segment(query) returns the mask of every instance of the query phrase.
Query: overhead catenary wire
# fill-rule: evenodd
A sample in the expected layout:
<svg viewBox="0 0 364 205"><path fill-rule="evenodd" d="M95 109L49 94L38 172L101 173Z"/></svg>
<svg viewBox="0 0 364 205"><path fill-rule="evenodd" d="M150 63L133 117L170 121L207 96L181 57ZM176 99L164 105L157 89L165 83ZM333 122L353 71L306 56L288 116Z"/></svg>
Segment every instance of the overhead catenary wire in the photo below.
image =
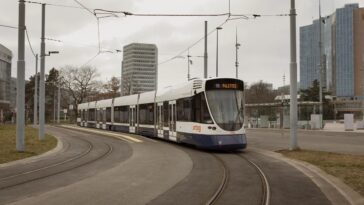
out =
<svg viewBox="0 0 364 205"><path fill-rule="evenodd" d="M76 3L89 12L93 15L96 16L93 11L92 11L81 3L77 0L74 0Z"/></svg>
<svg viewBox="0 0 364 205"><path fill-rule="evenodd" d="M163 61L157 65L161 65L169 62L173 60L177 57L188 51L188 50L192 48L202 41L205 38L203 37L202 37L195 42L189 46L185 49L180 52L176 55L164 61ZM229 20L232 20L228 17L224 22L217 26L217 27L221 27L226 24ZM207 33L207 36L209 36L216 31L215 27L214 29Z"/></svg>
<svg viewBox="0 0 364 205"><path fill-rule="evenodd" d="M259 17L275 17L273 16L279 17L290 16L290 14L253 14L255 13L247 14L235 14L231 13L230 8L230 1L229 4L229 11L226 13L221 13L199 14L188 14L156 13L133 13L128 11L116 10L99 9L99 8L92 10L87 7L77 0L73 0L81 7L76 7L72 6L57 4L46 3L35 1L25 1L28 3L44 4L54 6L75 8L84 9L95 17L97 21L98 37L98 46L99 50L98 50L97 54L85 63L87 64L97 57L100 53L111 52L109 51L102 51L101 45L100 32L100 24L99 19L103 18L112 17L120 17L116 14L123 14L124 16L149 17L218 17L227 16L227 18L221 25L217 26L220 27L227 23L228 21L242 19L247 20L251 19L255 19ZM158 64L161 65L171 61L172 60L181 55L204 39L204 36L194 43L176 55ZM208 36L215 32L215 29L208 33ZM236 18L230 18L234 16Z"/></svg>
<svg viewBox="0 0 364 205"><path fill-rule="evenodd" d="M60 7L67 8L81 9L85 9L82 7L80 7L68 5L59 4L49 3L37 1L24 1L25 3L36 4L44 4L48 6Z"/></svg>
<svg viewBox="0 0 364 205"><path fill-rule="evenodd" d="M34 57L36 57L36 55L30 42L30 40L27 28L25 28L25 31L28 43L31 51Z"/></svg>
<svg viewBox="0 0 364 205"><path fill-rule="evenodd" d="M6 25L0 24L0 27L2 27L14 29L18 29L18 27L14 26Z"/></svg>

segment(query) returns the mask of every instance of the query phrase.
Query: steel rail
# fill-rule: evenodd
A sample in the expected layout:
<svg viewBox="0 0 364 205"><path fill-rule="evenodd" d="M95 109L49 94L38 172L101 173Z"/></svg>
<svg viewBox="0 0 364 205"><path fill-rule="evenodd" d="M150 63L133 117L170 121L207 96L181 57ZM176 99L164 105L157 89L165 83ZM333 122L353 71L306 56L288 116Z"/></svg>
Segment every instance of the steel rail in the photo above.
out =
<svg viewBox="0 0 364 205"><path fill-rule="evenodd" d="M225 189L226 189L229 179L229 172L225 163L217 155L213 154L213 155L216 159L218 161L221 163L223 170L223 175L221 181L221 182L218 188L215 192L214 194L206 204L207 205L211 205L216 203L221 196Z"/></svg>
<svg viewBox="0 0 364 205"><path fill-rule="evenodd" d="M0 190L2 190L13 187L17 186L31 182L49 177L53 176L70 171L97 161L107 156L112 153L113 149L110 145L105 143L108 147L107 151L95 158L85 162L69 168L62 170L57 171L49 174L47 174L17 183L2 187L0 187ZM90 141L83 139L83 140L88 142L91 147L87 151L80 155L71 159L42 168L36 170L30 171L23 173L3 178L0 181L4 181L6 179L14 178L20 176L25 175L43 170L55 167L75 160L84 157L89 154L94 147Z"/></svg>

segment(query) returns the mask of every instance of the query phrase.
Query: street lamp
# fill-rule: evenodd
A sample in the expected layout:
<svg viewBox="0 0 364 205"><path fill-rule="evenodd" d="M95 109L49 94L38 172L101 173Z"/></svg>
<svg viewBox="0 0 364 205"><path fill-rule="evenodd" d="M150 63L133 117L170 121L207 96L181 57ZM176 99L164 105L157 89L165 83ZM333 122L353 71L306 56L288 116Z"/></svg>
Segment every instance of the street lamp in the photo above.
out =
<svg viewBox="0 0 364 205"><path fill-rule="evenodd" d="M217 36L216 51L216 77L218 77L218 47L219 49L218 44L219 35L218 34L220 29L221 31L222 27L217 27L216 30Z"/></svg>
<svg viewBox="0 0 364 205"><path fill-rule="evenodd" d="M48 54L43 55L46 56L50 56L52 54L59 54L59 51L49 51Z"/></svg>
<svg viewBox="0 0 364 205"><path fill-rule="evenodd" d="M45 58L46 56L50 56L52 54L57 54L60 52L58 51L49 51L48 54L45 54L44 32L44 26L42 29L42 34L41 53L41 66L40 81L39 110L39 139L42 140L44 139L44 134L45 114L45 83L44 79L45 63ZM43 9L42 14L43 22L43 26L44 24L44 7Z"/></svg>

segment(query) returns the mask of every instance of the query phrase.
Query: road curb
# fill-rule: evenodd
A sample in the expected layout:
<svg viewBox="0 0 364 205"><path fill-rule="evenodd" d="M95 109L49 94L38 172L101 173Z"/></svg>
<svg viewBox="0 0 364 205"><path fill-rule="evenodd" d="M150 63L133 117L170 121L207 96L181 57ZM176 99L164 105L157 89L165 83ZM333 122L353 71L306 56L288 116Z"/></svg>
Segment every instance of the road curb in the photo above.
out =
<svg viewBox="0 0 364 205"><path fill-rule="evenodd" d="M345 184L342 181L335 177L326 173L319 168L309 163L293 159L288 158L279 153L274 152L250 147L251 150L258 153L283 161L291 165L300 171L311 179L322 191L331 202L335 205L342 205L342 199L336 194L340 194L349 204L354 205L364 205L364 199L361 195ZM334 189L337 193L333 193Z"/></svg>
<svg viewBox="0 0 364 205"><path fill-rule="evenodd" d="M56 147L46 152L39 155L34 156L9 162L2 164L0 164L0 168L4 168L21 164L28 164L35 161L40 160L38 159L43 158L56 153L60 151L63 147L63 143L60 139L59 137L51 135L57 139L57 143Z"/></svg>
<svg viewBox="0 0 364 205"><path fill-rule="evenodd" d="M364 134L364 131L360 130L349 131L341 130L320 130L298 129L298 132L301 133L319 132L328 133L341 133L359 135ZM273 131L282 132L282 130L288 132L289 132L289 129L270 128L269 128L246 128L246 130L250 130L253 131L257 130L262 131L268 131L266 132Z"/></svg>

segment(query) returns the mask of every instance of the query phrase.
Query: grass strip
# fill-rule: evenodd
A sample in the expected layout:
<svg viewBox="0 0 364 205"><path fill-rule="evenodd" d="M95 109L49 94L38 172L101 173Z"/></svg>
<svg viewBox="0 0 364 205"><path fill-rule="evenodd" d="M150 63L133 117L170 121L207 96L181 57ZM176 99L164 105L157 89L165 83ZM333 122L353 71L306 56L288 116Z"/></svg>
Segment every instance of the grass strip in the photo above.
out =
<svg viewBox="0 0 364 205"><path fill-rule="evenodd" d="M57 144L57 140L53 136L46 134L45 136L45 140L40 141L38 138L38 130L29 126L25 127L25 152L16 152L16 125L0 125L0 164L29 157L41 154L54 148Z"/></svg>
<svg viewBox="0 0 364 205"><path fill-rule="evenodd" d="M300 150L294 151L285 150L276 151L287 157L307 162L314 165L318 167L327 173L338 178L357 192L363 196L364 196L364 156L360 155L341 154L337 153L326 152L320 151Z"/></svg>

